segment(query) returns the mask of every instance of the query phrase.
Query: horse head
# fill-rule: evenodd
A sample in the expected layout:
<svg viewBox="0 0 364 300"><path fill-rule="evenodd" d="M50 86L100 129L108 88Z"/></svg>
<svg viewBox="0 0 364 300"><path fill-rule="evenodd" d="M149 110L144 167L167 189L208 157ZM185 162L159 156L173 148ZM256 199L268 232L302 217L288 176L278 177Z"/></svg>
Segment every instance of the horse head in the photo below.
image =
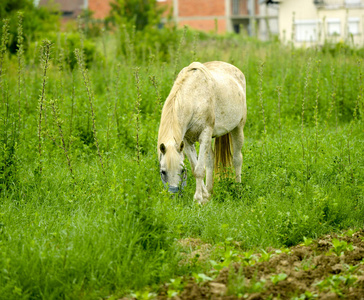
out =
<svg viewBox="0 0 364 300"><path fill-rule="evenodd" d="M165 187L169 186L168 187L168 191L171 193L176 193L186 185L187 176L183 161L184 161L183 149L184 145L183 141L179 144L175 142L163 144L162 142L159 146L159 150L160 154L159 157L160 167L160 171L161 179Z"/></svg>

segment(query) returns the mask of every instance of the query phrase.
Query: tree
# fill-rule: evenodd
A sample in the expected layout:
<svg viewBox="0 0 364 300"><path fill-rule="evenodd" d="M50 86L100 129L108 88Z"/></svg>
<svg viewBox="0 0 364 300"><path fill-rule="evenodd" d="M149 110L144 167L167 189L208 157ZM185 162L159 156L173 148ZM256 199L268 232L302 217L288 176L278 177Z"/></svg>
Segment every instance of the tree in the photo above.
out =
<svg viewBox="0 0 364 300"><path fill-rule="evenodd" d="M15 54L16 48L17 22L17 11L24 11L23 26L23 32L25 40L37 40L44 37L44 35L49 32L58 30L59 26L59 12L55 6L43 7L36 7L33 0L0 0L0 25L2 28L3 19L10 19L10 51Z"/></svg>
<svg viewBox="0 0 364 300"><path fill-rule="evenodd" d="M155 26L159 24L163 10L162 8L158 8L156 4L156 0L114 0L111 4L111 10L109 20L116 24L125 24L126 26L130 26L135 27L135 29L139 31L144 29L149 25L153 25Z"/></svg>

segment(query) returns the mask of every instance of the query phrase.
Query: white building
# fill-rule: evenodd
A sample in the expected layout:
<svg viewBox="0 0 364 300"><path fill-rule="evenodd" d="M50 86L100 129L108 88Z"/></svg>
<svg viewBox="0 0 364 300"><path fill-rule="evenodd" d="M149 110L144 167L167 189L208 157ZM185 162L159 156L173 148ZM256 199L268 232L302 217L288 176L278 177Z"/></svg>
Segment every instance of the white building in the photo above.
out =
<svg viewBox="0 0 364 300"><path fill-rule="evenodd" d="M278 17L280 36L281 40L286 42L293 41L295 45L300 46L305 45L322 44L326 40L336 42L342 41L357 46L364 46L363 34L364 30L364 0L281 0L279 6L279 17Z"/></svg>

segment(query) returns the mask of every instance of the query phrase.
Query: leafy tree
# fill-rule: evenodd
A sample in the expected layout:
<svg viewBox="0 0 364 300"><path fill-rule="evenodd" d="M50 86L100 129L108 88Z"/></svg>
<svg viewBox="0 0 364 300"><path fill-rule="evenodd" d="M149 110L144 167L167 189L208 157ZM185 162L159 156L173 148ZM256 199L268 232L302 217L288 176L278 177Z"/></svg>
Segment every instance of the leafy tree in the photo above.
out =
<svg viewBox="0 0 364 300"><path fill-rule="evenodd" d="M114 0L111 3L111 9L108 21L110 21L120 29L119 33L121 46L120 48L123 54L138 59L142 58L145 53L154 53L162 59L166 59L170 54L170 49L175 47L179 38L176 32L176 27L172 23L165 27L160 26L162 17L165 10L163 6L158 6L156 0ZM132 50L130 47L132 44Z"/></svg>
<svg viewBox="0 0 364 300"><path fill-rule="evenodd" d="M59 12L56 6L52 5L45 7L36 7L33 0L0 0L0 24L2 27L3 19L10 19L10 50L13 54L16 50L17 20L17 11L24 11L23 26L23 30L25 41L25 46L27 45L26 40L38 40L44 37L48 33L59 29Z"/></svg>
<svg viewBox="0 0 364 300"><path fill-rule="evenodd" d="M163 10L162 8L158 8L157 5L156 0L114 0L111 4L111 9L110 16L109 20L117 24L123 24L131 26L135 26L135 30L141 30L145 29L149 25L157 25L160 21Z"/></svg>

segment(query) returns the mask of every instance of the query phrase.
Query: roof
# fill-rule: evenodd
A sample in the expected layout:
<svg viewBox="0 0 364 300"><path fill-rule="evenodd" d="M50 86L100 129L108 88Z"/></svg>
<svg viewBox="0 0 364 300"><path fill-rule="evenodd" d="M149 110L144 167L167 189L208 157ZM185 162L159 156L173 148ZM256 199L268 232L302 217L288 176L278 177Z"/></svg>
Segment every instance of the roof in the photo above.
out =
<svg viewBox="0 0 364 300"><path fill-rule="evenodd" d="M74 12L79 12L83 9L85 8L85 0L52 0L54 1L46 0L40 0L39 2L39 6L46 6L50 3L58 5L60 11L65 12L69 12L67 13Z"/></svg>

